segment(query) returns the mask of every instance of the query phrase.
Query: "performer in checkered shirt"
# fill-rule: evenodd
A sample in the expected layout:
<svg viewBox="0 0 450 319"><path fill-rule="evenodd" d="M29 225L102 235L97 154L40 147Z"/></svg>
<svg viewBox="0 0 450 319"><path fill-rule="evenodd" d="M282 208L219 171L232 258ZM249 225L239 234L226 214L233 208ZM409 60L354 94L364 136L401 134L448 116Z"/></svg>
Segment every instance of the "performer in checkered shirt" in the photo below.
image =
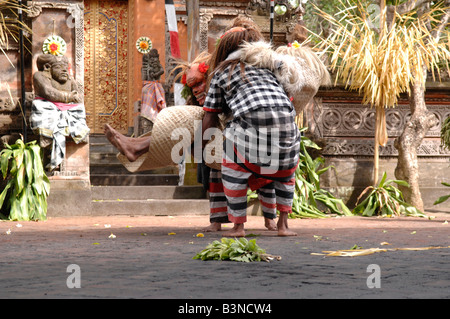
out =
<svg viewBox="0 0 450 319"><path fill-rule="evenodd" d="M278 236L293 236L297 234L289 230L287 221L288 215L292 210L295 181L295 171L298 164L300 147L300 133L295 123L295 111L290 99L272 72L266 69L252 67L241 62L239 48L244 42L254 42L262 40L261 34L249 26L245 27L236 27L229 30L222 36L212 59L213 72L209 84L209 89L203 108L206 112L203 122L203 131L211 127L216 127L219 113L229 113L232 117L224 131L224 148L222 166L222 178L227 199L229 220L234 223L234 227L225 236L241 237L245 235L244 223L246 222L247 196L247 187L258 190L265 198L273 198L270 203L264 203L281 212L277 225Z"/></svg>

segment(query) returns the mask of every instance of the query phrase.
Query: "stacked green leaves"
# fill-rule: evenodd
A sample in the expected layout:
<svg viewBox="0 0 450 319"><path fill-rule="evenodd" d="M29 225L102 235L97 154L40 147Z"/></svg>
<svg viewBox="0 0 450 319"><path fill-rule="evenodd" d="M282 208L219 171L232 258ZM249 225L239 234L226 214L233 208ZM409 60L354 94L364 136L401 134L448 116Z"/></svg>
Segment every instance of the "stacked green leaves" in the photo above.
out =
<svg viewBox="0 0 450 319"><path fill-rule="evenodd" d="M295 190L291 217L296 218L321 218L328 217L327 213L349 216L351 212L341 199L336 198L330 192L320 187L320 175L326 172L331 166L323 168L324 160L321 156L314 159L310 156L307 150L308 148L315 149L320 149L320 147L305 136L302 136L300 147L300 159L299 164L295 173ZM307 129L302 127L301 132Z"/></svg>
<svg viewBox="0 0 450 319"><path fill-rule="evenodd" d="M245 238L236 239L228 238L222 238L221 241L215 240L193 258L193 259L210 260L227 260L243 262L264 261L269 261L275 259L280 260L281 258L266 254L265 250L260 248L256 243L256 239L248 240Z"/></svg>
<svg viewBox="0 0 450 319"><path fill-rule="evenodd" d="M0 194L0 208L5 207L10 213L5 215L0 214L2 218L8 218L12 220L28 221L29 220L45 220L47 211L47 199L50 189L50 182L44 171L41 156L41 147L34 141L25 144L22 139L18 139L15 144L11 145L5 144L5 148L0 153L0 165L3 179L7 180L6 186Z"/></svg>

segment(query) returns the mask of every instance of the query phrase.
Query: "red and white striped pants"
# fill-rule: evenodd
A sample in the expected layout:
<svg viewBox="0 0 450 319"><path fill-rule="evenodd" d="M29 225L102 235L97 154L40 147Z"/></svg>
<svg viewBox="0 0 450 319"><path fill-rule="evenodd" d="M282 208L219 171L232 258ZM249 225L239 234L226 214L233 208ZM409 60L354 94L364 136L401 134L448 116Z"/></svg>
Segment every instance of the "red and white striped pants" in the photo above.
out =
<svg viewBox="0 0 450 319"><path fill-rule="evenodd" d="M249 179L253 174L238 165L234 163L226 163L225 160L222 164L222 174L223 190L227 201L228 207L227 211L229 220L234 223L244 223L247 219L247 192ZM288 212L292 212L292 207L295 184L295 172L283 182L275 180L258 188L258 194L263 211L274 218L276 217L276 211Z"/></svg>
<svg viewBox="0 0 450 319"><path fill-rule="evenodd" d="M226 223L230 221L228 215L228 210L227 199L222 181L222 174L220 170L211 169L210 174L209 183L210 217L210 222ZM274 219L277 217L276 210L276 198L275 189L271 186L275 185L267 185L267 187L263 187L257 190L263 216L270 219ZM247 202L247 192L245 189L245 202Z"/></svg>

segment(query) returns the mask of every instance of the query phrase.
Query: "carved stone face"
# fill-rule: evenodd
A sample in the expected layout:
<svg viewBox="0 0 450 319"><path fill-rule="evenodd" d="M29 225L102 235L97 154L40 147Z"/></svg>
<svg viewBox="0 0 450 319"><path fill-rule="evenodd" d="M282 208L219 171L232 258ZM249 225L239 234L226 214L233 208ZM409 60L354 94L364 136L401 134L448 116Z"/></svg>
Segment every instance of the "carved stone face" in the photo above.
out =
<svg viewBox="0 0 450 319"><path fill-rule="evenodd" d="M186 83L192 90L192 92L195 97L197 101L200 105L203 105L206 97L206 91L205 93L206 85L206 79L205 74L200 72L198 66L199 68L199 64L194 64L191 68L187 70L186 75Z"/></svg>
<svg viewBox="0 0 450 319"><path fill-rule="evenodd" d="M51 75L53 79L62 84L63 84L68 81L69 77L68 66L66 63L61 62L59 63L54 63L51 67L50 72L51 70Z"/></svg>

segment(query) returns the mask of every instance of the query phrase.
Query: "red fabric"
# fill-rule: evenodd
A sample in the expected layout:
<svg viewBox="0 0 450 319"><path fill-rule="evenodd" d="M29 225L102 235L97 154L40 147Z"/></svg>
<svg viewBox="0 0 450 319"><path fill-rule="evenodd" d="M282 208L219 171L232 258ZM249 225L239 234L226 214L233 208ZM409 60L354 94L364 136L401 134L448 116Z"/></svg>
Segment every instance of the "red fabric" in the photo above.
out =
<svg viewBox="0 0 450 319"><path fill-rule="evenodd" d="M225 187L224 188L225 194L230 197L243 197L247 195L247 189L239 190L231 190Z"/></svg>
<svg viewBox="0 0 450 319"><path fill-rule="evenodd" d="M48 101L54 104L59 110L64 111L68 110L80 104L69 103L65 103L52 101ZM45 100L44 98L39 97L35 97L36 99Z"/></svg>
<svg viewBox="0 0 450 319"><path fill-rule="evenodd" d="M178 32L174 31L169 31L170 37L170 41L171 53L173 57L177 58L181 58L179 43L179 39Z"/></svg>
<svg viewBox="0 0 450 319"><path fill-rule="evenodd" d="M236 217L230 214L228 214L228 217L229 221L235 224L242 224L246 222L247 221L247 217L245 216L240 217Z"/></svg>
<svg viewBox="0 0 450 319"><path fill-rule="evenodd" d="M223 111L220 109L212 109L204 107L203 106L203 110L207 112L217 113L221 113Z"/></svg>
<svg viewBox="0 0 450 319"><path fill-rule="evenodd" d="M211 208L210 209L210 213L213 214L218 213L227 212L227 206L223 206L225 207Z"/></svg>
<svg viewBox="0 0 450 319"><path fill-rule="evenodd" d="M209 191L215 193L219 193L223 192L223 184L221 183L216 183L210 182L209 185Z"/></svg>
<svg viewBox="0 0 450 319"><path fill-rule="evenodd" d="M141 103L141 116L142 116L152 121L154 121L161 110L166 107L165 97L165 93L162 84L157 81L144 81L143 84Z"/></svg>

